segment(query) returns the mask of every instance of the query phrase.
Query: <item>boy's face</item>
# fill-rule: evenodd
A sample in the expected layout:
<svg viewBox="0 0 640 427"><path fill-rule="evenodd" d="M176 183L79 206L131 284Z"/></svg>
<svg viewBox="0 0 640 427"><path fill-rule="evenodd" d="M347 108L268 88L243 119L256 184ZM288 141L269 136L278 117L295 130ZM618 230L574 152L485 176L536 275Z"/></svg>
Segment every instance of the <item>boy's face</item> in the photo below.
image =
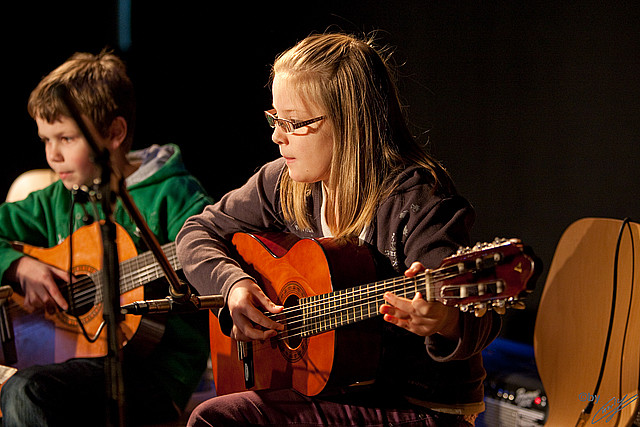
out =
<svg viewBox="0 0 640 427"><path fill-rule="evenodd" d="M52 124L38 117L36 121L39 136L45 145L46 158L49 165L59 176L67 189L71 190L74 185L91 185L94 178L98 177L98 169L92 161L92 152L82 133L74 120L66 116L61 116Z"/></svg>

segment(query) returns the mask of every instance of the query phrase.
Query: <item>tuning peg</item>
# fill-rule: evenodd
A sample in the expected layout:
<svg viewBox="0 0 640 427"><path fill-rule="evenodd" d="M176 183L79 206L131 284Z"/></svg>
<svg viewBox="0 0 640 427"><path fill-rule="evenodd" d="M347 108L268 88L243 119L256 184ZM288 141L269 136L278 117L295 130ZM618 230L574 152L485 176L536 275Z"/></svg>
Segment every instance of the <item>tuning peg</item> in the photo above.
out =
<svg viewBox="0 0 640 427"><path fill-rule="evenodd" d="M483 317L487 310L487 305L484 303L479 303L474 305L474 315L477 317Z"/></svg>
<svg viewBox="0 0 640 427"><path fill-rule="evenodd" d="M509 307L515 309L521 310L526 308L525 303L521 301L514 299L509 301Z"/></svg>
<svg viewBox="0 0 640 427"><path fill-rule="evenodd" d="M497 300L492 303L492 308L496 313L501 314L499 315L505 314L506 310L505 304L505 300Z"/></svg>
<svg viewBox="0 0 640 427"><path fill-rule="evenodd" d="M456 255L461 255L471 250L470 249L467 245L467 247L460 246L462 247L459 247L456 253Z"/></svg>

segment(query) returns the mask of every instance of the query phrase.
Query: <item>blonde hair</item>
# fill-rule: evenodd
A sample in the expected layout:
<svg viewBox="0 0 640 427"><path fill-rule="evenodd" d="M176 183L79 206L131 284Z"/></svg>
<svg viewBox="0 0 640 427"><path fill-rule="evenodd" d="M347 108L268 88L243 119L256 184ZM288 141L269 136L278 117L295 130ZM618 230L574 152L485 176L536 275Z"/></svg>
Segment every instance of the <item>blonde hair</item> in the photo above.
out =
<svg viewBox="0 0 640 427"><path fill-rule="evenodd" d="M61 65L44 77L30 95L27 108L30 115L34 119L38 117L52 123L62 115L73 118L58 88L63 85L70 94L80 113L89 118L101 136L107 137L110 126L117 117L122 116L127 123L127 136L121 147L127 152L131 149L135 124L135 97L132 83L127 74L124 62L108 50L96 55L85 53L76 53Z"/></svg>
<svg viewBox="0 0 640 427"><path fill-rule="evenodd" d="M349 35L333 33L309 36L278 57L273 66L271 80L277 75L285 75L303 97L316 103L333 125L333 155L328 186L330 190L327 202L327 221L335 237L357 236L372 220L381 200L391 192L396 175L408 165L418 165L430 171L437 185L453 191L453 185L448 175L438 163L430 157L411 135L402 113L396 87L387 62L374 47L371 40L365 41ZM300 228L311 228L312 223L307 201L313 184L295 182L287 174L283 174L280 184L280 193L285 219L296 222Z"/></svg>

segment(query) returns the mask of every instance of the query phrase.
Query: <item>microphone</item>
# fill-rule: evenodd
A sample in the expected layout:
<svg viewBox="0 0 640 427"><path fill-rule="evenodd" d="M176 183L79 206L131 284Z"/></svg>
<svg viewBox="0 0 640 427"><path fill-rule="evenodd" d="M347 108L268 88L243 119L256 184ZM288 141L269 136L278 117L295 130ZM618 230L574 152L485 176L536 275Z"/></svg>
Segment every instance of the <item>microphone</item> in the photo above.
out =
<svg viewBox="0 0 640 427"><path fill-rule="evenodd" d="M217 295L201 296L191 295L190 299L186 302L181 302L174 300L171 296L161 299L136 301L132 303L121 306L121 313L125 314L142 315L146 314L163 313L171 312L176 313L187 313L216 308L220 308L224 306L224 299L222 295Z"/></svg>

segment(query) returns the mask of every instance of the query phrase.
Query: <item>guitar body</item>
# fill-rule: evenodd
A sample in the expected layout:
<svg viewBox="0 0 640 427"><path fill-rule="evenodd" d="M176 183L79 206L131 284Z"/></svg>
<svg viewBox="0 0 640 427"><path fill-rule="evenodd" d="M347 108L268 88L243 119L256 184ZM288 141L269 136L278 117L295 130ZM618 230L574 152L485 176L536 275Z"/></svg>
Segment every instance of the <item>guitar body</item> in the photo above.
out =
<svg viewBox="0 0 640 427"><path fill-rule="evenodd" d="M217 317L211 313L210 321L211 349L214 378L217 393L221 395L246 390L293 388L306 395L313 396L331 388L345 386L373 379L378 365L380 346L380 329L372 328L370 322L381 319L373 319L310 337L290 336L279 340L273 339L263 342L252 342L248 347L250 363L238 359L238 343L222 333ZM294 309L299 299L327 293L372 280L376 278L376 266L367 247L326 239L307 239L299 240L288 235L253 235L238 233L233 237L233 242L246 271L256 278L268 297L277 304ZM356 351L360 355L357 367L349 363ZM293 315L278 320L286 325L288 321L294 321ZM251 380L246 384L244 372Z"/></svg>
<svg viewBox="0 0 640 427"><path fill-rule="evenodd" d="M595 403L584 419L585 424L628 426L634 423L640 402L638 398L640 378L640 267L638 263L640 248L640 225L632 222L621 231L622 221L602 218L586 218L572 223L563 234L556 248L541 299L535 327L534 342L536 363L548 399L549 409L547 426L575 426L583 410L591 400ZM615 255L620 235L619 256L616 264ZM602 369L601 385L595 390ZM607 345L607 337L611 320L611 334ZM614 283L614 272L617 268L617 279Z"/></svg>
<svg viewBox="0 0 640 427"><path fill-rule="evenodd" d="M62 362L74 357L99 357L107 354L106 330L102 332L93 344L86 340L75 317L65 312L59 311L52 315L46 313L41 310L33 313L27 313L22 307L23 297L14 293L8 311L13 324L18 362L12 365L20 369L31 365ZM72 269L74 276L79 277L102 270L102 242L99 224L95 223L78 229L71 237L73 241L73 264ZM42 248L21 244L19 248L26 254L48 264L67 271L69 262L69 250L70 238L51 248ZM79 318L89 336L94 336L102 323L102 302L93 299L79 311ZM120 262L136 256L137 251L130 237L122 227L117 225L116 243ZM124 346L137 331L141 321L141 316L126 315L120 324L118 333L120 344ZM138 287L120 295L122 304L144 299L144 287ZM89 295L95 296L95 286L90 286Z"/></svg>

